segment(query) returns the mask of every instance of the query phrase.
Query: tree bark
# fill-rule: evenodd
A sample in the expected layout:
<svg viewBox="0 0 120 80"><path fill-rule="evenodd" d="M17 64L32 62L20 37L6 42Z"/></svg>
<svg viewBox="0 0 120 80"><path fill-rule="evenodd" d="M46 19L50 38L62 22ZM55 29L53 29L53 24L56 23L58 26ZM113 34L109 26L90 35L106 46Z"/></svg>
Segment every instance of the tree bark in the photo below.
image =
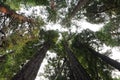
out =
<svg viewBox="0 0 120 80"><path fill-rule="evenodd" d="M78 46L86 49L96 56L97 57L98 57L108 64L117 69L120 71L120 63L115 60L112 59L107 56L104 55L99 53L100 52L97 52L91 48L79 42L78 44L80 45Z"/></svg>
<svg viewBox="0 0 120 80"><path fill-rule="evenodd" d="M30 61L24 65L22 69L11 79L13 80L35 80L37 74L41 64L46 54L46 53L50 46L48 43L43 44L43 47L39 50L38 51Z"/></svg>
<svg viewBox="0 0 120 80"><path fill-rule="evenodd" d="M3 3L1 3L0 6L0 12L5 14L5 16L11 18L15 20L17 20L23 23L26 22L33 23L34 21L34 20L24 16L15 12L15 10L11 9L10 6L7 5Z"/></svg>
<svg viewBox="0 0 120 80"><path fill-rule="evenodd" d="M70 66L70 64L68 60L66 60L67 65L69 70L69 74L70 80L75 80L72 70Z"/></svg>
<svg viewBox="0 0 120 80"><path fill-rule="evenodd" d="M78 60L74 55L72 51L68 48L67 44L64 44L64 47L66 51L68 62L69 60L71 70L72 70L75 80L91 80L89 75L83 67L79 62Z"/></svg>
<svg viewBox="0 0 120 80"><path fill-rule="evenodd" d="M97 52L94 50L90 48L87 48L89 51L97 57L101 58L101 59L113 67L119 70L120 72L120 63L115 60L112 59L106 56L101 54L98 52Z"/></svg>
<svg viewBox="0 0 120 80"><path fill-rule="evenodd" d="M79 0L77 5L74 7L73 11L69 13L69 19L73 18L80 9L85 5L86 5L86 3L90 0Z"/></svg>

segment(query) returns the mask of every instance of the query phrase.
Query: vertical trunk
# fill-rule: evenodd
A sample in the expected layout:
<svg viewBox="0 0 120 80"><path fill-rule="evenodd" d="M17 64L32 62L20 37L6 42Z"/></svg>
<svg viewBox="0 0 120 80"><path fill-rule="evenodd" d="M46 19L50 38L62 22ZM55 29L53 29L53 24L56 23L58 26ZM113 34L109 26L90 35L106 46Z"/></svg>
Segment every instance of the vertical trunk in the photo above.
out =
<svg viewBox="0 0 120 80"><path fill-rule="evenodd" d="M120 63L115 60L112 59L106 56L101 54L90 48L87 48L91 53L100 58L107 63L113 67L119 70L120 72Z"/></svg>
<svg viewBox="0 0 120 80"><path fill-rule="evenodd" d="M35 80L37 74L41 64L46 54L46 53L50 46L48 43L45 43L41 49L39 50L38 51L30 61L24 65L22 69L11 79L13 80Z"/></svg>
<svg viewBox="0 0 120 80"><path fill-rule="evenodd" d="M75 80L73 73L70 66L70 63L67 59L66 62L69 70L69 74L70 80Z"/></svg>
<svg viewBox="0 0 120 80"><path fill-rule="evenodd" d="M70 67L73 73L75 80L91 80L89 75L88 74L79 62L78 60L74 55L72 51L68 48L67 44L64 44L65 50L66 50L67 58L70 64Z"/></svg>

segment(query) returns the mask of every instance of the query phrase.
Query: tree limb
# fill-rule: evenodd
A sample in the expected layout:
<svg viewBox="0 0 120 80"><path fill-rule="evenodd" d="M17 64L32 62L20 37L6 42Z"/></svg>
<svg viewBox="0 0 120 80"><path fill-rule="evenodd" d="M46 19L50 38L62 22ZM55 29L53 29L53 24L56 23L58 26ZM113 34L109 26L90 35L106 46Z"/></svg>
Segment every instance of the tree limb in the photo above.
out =
<svg viewBox="0 0 120 80"><path fill-rule="evenodd" d="M2 14L3 12L5 16L19 21L23 23L24 22L33 22L33 20L28 18L29 17L26 17L22 15L15 12L15 10L11 9L10 6L7 5L2 3L1 5L0 3L0 11Z"/></svg>

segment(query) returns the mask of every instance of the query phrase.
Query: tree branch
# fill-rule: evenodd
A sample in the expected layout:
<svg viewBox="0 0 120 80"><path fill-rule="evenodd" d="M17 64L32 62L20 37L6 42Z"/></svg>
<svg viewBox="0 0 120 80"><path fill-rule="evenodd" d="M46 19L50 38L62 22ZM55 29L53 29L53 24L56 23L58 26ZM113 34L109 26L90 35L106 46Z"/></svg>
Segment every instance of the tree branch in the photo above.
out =
<svg viewBox="0 0 120 80"><path fill-rule="evenodd" d="M32 21L34 20L30 19L29 18L17 13L12 9L11 10L10 6L7 5L2 3L1 5L0 3L0 12L5 14L5 16L19 21L23 23L24 22L34 22Z"/></svg>

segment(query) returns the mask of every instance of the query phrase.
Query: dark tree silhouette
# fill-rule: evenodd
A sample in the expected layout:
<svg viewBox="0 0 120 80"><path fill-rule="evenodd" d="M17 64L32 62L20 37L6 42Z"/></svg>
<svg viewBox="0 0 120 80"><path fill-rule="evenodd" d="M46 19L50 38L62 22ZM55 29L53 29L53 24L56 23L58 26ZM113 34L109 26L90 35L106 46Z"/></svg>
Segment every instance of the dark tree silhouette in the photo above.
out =
<svg viewBox="0 0 120 80"><path fill-rule="evenodd" d="M73 53L68 47L66 43L64 43L64 47L67 55L67 59L68 59L70 66L71 71L72 70L73 75L75 79L76 80L91 80L89 75L80 63Z"/></svg>
<svg viewBox="0 0 120 80"><path fill-rule="evenodd" d="M50 46L50 44L48 43L44 43L42 47L43 48L39 48L41 49L37 51L37 52L30 61L23 66L23 68L10 80L35 80L36 77L39 69L42 62L45 57L46 53Z"/></svg>

